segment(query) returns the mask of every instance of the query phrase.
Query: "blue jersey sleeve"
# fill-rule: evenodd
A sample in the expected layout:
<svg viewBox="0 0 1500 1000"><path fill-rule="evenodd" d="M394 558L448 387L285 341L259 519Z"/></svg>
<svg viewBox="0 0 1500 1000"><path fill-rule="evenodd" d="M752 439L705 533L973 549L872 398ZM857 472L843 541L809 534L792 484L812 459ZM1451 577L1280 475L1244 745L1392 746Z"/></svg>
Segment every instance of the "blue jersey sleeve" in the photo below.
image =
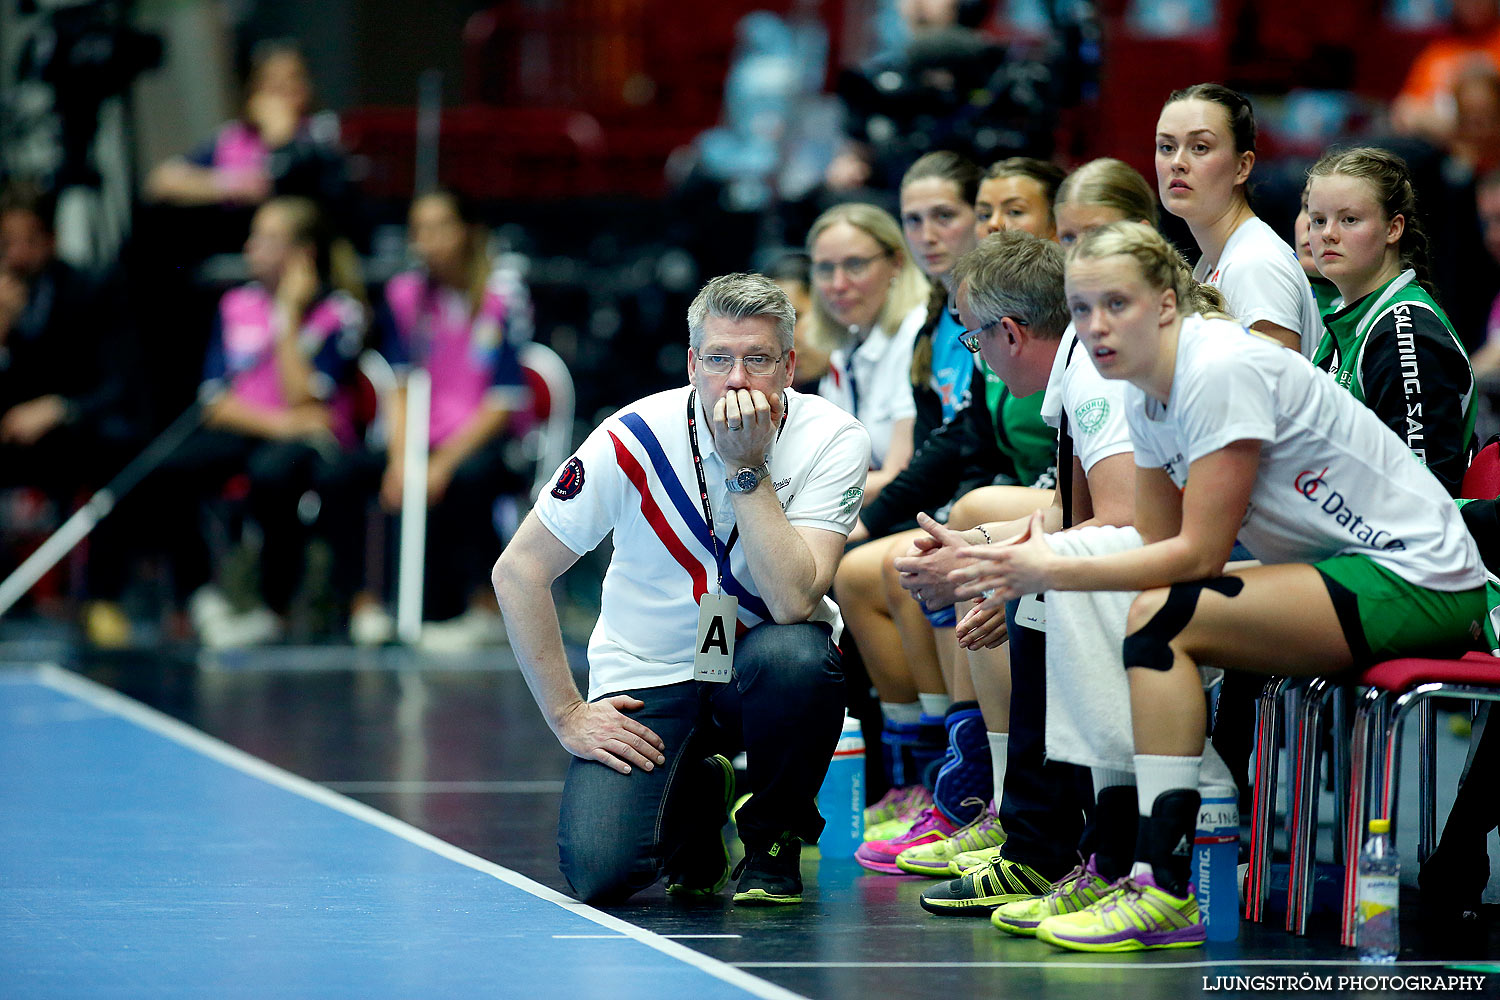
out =
<svg viewBox="0 0 1500 1000"><path fill-rule="evenodd" d="M376 333L378 350L395 371L399 373L409 369L412 364L410 346L400 330L394 313L387 303L379 309L376 319Z"/></svg>

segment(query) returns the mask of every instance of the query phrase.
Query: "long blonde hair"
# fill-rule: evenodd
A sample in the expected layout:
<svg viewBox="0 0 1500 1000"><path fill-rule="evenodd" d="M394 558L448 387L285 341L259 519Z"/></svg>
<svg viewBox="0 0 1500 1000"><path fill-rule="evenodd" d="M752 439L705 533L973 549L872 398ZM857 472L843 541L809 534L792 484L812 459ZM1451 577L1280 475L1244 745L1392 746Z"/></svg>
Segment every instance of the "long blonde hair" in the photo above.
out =
<svg viewBox="0 0 1500 1000"><path fill-rule="evenodd" d="M846 223L865 233L898 262L898 269L876 321L881 330L888 336L893 335L903 320L913 309L926 303L931 292L931 285L906 252L901 227L890 214L876 206L864 203L845 203L830 208L816 219L809 231L806 243L809 256L818 237L835 224ZM845 346L850 340L849 328L835 319L815 290L809 332L809 342L822 349L829 350Z"/></svg>
<svg viewBox="0 0 1500 1000"><path fill-rule="evenodd" d="M1101 207L1117 211L1124 219L1149 222L1154 228L1159 222L1156 194L1140 173L1119 159L1104 157L1088 161L1068 175L1058 188L1055 202L1056 206L1069 205Z"/></svg>

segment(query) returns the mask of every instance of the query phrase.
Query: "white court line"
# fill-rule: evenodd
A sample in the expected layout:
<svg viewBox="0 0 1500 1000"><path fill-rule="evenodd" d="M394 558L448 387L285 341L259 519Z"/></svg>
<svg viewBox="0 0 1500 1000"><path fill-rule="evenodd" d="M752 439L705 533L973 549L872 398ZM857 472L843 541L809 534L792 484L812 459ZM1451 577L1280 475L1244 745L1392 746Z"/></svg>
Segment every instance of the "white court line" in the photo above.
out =
<svg viewBox="0 0 1500 1000"><path fill-rule="evenodd" d="M553 934L550 938L561 940L630 940L625 934L599 934L585 935L581 934L577 935L571 934Z"/></svg>
<svg viewBox="0 0 1500 1000"><path fill-rule="evenodd" d="M73 696L237 770L366 823L449 860L492 877L687 964L764 1000L807 1000L800 995L568 897L522 875L458 848L406 823L254 757L169 716L74 673L50 664L35 666L35 680L62 693Z"/></svg>
<svg viewBox="0 0 1500 1000"><path fill-rule="evenodd" d="M420 780L322 781L316 783L329 790L341 793L413 793L436 794L542 794L561 793L564 786L563 780L533 780L491 781L424 781Z"/></svg>
<svg viewBox="0 0 1500 1000"><path fill-rule="evenodd" d="M673 940L688 939L742 939L742 934L718 934L706 933L704 934L668 934L660 936ZM552 934L552 939L615 939L626 940L625 935L586 935Z"/></svg>
<svg viewBox="0 0 1500 1000"><path fill-rule="evenodd" d="M731 963L738 968L814 969L934 969L969 968L1024 969L1073 968L1149 970L1175 970L1249 966L1335 967L1350 966L1368 970L1370 975L1378 975L1380 970L1396 967L1443 967L1493 964L1493 959L1466 960L1411 960L1375 965L1362 964L1355 957L1347 960L1303 959L1227 959L1191 962L1105 962L1054 960L1050 961L1010 961L942 962L907 961L875 962L844 962L748 961Z"/></svg>

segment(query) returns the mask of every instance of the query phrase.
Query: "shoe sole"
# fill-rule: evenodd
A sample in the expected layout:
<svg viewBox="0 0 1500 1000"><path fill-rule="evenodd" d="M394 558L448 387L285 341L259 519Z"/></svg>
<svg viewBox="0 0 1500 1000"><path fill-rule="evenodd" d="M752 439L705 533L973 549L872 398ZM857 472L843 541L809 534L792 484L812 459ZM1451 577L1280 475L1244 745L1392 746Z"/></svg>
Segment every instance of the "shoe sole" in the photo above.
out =
<svg viewBox="0 0 1500 1000"><path fill-rule="evenodd" d="M1010 921L1002 917L997 908L991 917L991 923L996 929L1016 936L1032 938L1036 937L1036 931L1042 920L1024 921ZM1051 916L1055 914L1047 914Z"/></svg>
<svg viewBox="0 0 1500 1000"><path fill-rule="evenodd" d="M803 900L802 894L790 895L782 895L774 894L758 889L754 889L743 892L737 892L733 898L733 904L741 906L776 906L800 904Z"/></svg>
<svg viewBox="0 0 1500 1000"><path fill-rule="evenodd" d="M1163 935L1146 935L1142 938L1130 938L1100 943L1060 938L1040 925L1034 934L1037 939L1067 950L1095 953L1116 953L1152 950L1189 948L1203 945L1205 939L1169 941L1157 941L1152 939Z"/></svg>
<svg viewBox="0 0 1500 1000"><path fill-rule="evenodd" d="M861 858L856 854L855 860L860 865L868 870L883 874L901 875L906 873L893 862L881 862Z"/></svg>
<svg viewBox="0 0 1500 1000"><path fill-rule="evenodd" d="M1029 938L1036 938L1039 921L1026 925L1004 922L998 919L992 913L991 920L992 925L998 930L1015 936Z"/></svg>
<svg viewBox="0 0 1500 1000"><path fill-rule="evenodd" d="M990 917L996 908L1007 903L1032 897L1021 895L1006 897L996 897L989 900L933 900L924 895L918 898L923 909L936 915L949 916Z"/></svg>
<svg viewBox="0 0 1500 1000"><path fill-rule="evenodd" d="M898 856L895 864L901 872L932 878L953 878L949 863L939 863L935 861L930 863L915 862Z"/></svg>
<svg viewBox="0 0 1500 1000"><path fill-rule="evenodd" d="M689 887L679 883L668 883L665 890L668 895L687 897L706 897L716 895L727 885L730 878L732 862L728 847L723 838L721 827L720 838L720 845L723 851L724 864L721 876L711 888ZM736 783L732 764L721 755L716 754L709 758L719 765L724 774L724 806L727 814L735 802Z"/></svg>

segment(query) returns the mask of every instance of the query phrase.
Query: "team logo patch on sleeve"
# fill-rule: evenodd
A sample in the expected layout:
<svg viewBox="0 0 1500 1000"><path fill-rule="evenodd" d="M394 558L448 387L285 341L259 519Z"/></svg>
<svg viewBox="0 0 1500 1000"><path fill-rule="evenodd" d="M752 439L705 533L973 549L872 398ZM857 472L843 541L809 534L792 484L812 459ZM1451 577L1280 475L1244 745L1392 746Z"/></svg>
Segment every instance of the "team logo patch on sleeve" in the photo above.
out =
<svg viewBox="0 0 1500 1000"><path fill-rule="evenodd" d="M1096 397L1081 404L1075 411L1075 424L1086 433L1092 433L1098 430L1108 418L1110 409L1107 399L1103 397Z"/></svg>
<svg viewBox="0 0 1500 1000"><path fill-rule="evenodd" d="M584 483L584 470L581 460L575 456L568 460L550 492L551 496L560 500L566 501L578 495Z"/></svg>
<svg viewBox="0 0 1500 1000"><path fill-rule="evenodd" d="M846 511L859 505L863 495L863 491L861 488L851 487L844 492L839 503L839 510Z"/></svg>

